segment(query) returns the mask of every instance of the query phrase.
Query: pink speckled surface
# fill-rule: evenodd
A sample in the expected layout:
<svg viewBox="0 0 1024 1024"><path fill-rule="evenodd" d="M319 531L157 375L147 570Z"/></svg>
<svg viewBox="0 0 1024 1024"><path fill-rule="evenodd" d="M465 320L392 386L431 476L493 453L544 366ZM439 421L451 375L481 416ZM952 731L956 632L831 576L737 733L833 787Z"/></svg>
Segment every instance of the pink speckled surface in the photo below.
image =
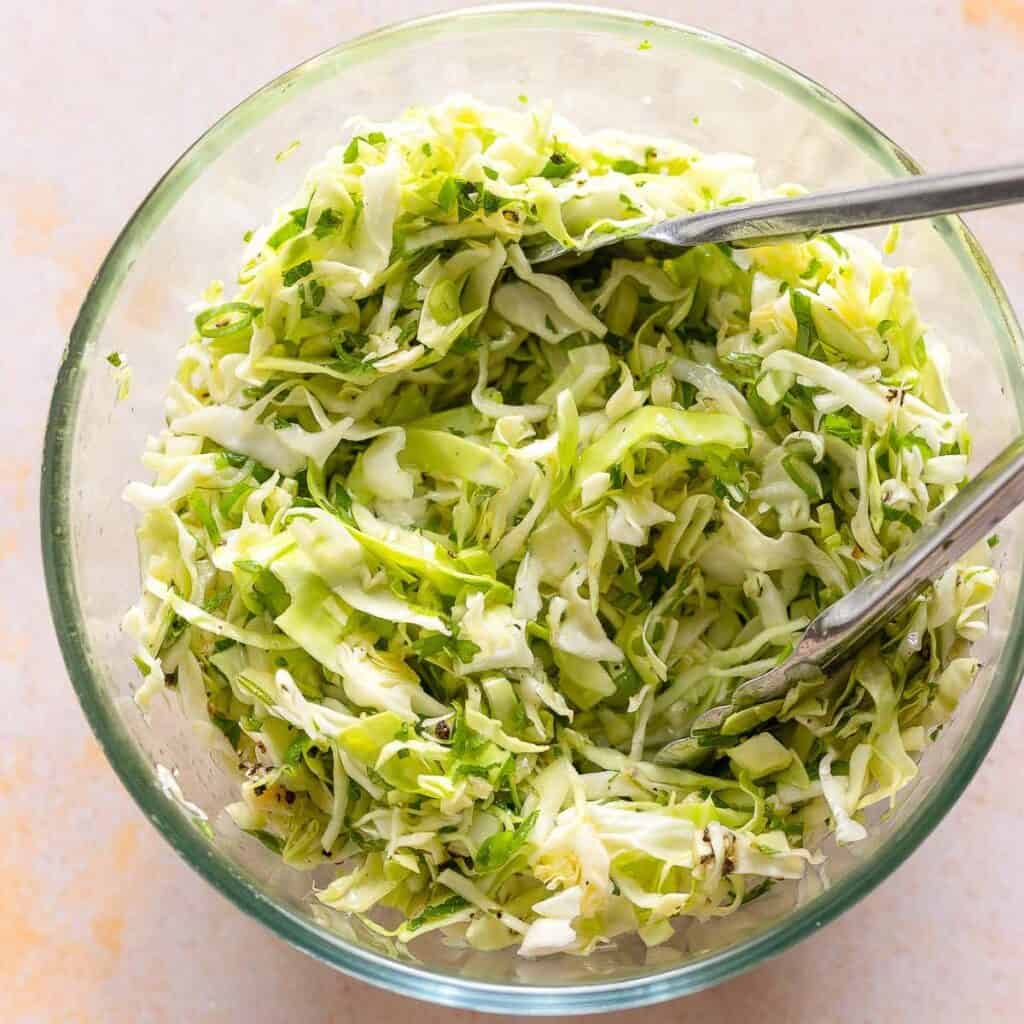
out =
<svg viewBox="0 0 1024 1024"><path fill-rule="evenodd" d="M158 175L213 119L271 76L348 35L449 5L406 0L366 2L158 3L44 1L6 5L0 42L4 71L0 84L0 242L7 321L0 359L8 392L0 416L0 692L5 696L0 725L0 1020L6 1024L107 1024L328 1022L468 1019L476 1015L420 1005L349 980L284 945L232 907L190 872L143 819L108 768L73 698L50 628L37 547L38 459L52 375L80 299L109 242ZM618 1018L656 1022L757 1019L799 1022L1024 1021L1024 889L1013 852L1024 844L1021 781L1024 758L1024 705L1018 704L967 794L919 852L879 889L824 932L757 970L710 992ZM1018 0L884 0L750 3L745 0L647 0L642 9L731 35L781 58L838 91L929 167L953 168L1021 158L1024 146L1024 4ZM1024 209L969 217L1018 306L1024 305Z"/></svg>

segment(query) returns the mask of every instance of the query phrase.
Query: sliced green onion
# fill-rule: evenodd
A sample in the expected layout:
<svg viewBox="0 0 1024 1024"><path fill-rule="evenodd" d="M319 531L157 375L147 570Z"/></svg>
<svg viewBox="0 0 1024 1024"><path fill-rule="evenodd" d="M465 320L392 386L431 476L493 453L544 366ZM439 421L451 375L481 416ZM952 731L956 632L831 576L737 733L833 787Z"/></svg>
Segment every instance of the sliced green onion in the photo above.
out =
<svg viewBox="0 0 1024 1024"><path fill-rule="evenodd" d="M201 336L209 339L226 337L240 332L249 328L255 318L262 310L243 301L233 301L204 310L195 317L195 325Z"/></svg>

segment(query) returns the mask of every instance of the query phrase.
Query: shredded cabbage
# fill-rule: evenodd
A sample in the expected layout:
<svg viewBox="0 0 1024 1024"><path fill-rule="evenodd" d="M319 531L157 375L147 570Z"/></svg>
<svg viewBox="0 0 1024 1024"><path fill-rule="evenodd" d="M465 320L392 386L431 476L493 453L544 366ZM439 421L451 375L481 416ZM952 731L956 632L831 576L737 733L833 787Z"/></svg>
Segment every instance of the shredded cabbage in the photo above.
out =
<svg viewBox="0 0 1024 1024"><path fill-rule="evenodd" d="M680 918L726 915L777 881L799 879L821 859L822 823L838 843L860 841L873 824L865 809L894 797L914 776L920 751L948 719L979 667L967 650L984 632L996 576L976 550L892 620L844 673L795 687L786 697L734 713L715 735L689 736L690 723L744 681L785 659L808 621L896 550L965 479L969 446L964 418L950 399L948 357L916 315L906 268L892 267L864 240L842 235L738 251L709 244L661 259L631 245L532 269L530 247L765 196L746 157L703 155L681 143L606 132L587 137L546 109L509 111L458 97L387 124L357 124L351 141L313 167L296 199L251 236L231 302L212 290L200 305L169 392L167 426L144 455L151 482L131 484L125 496L139 508L142 597L125 622L137 645L140 705L177 690L185 712L242 769L231 819L298 869L335 866L321 902L371 920L381 907L401 911L400 942L434 931L483 950L515 945L523 956L587 952L625 932L664 943Z"/></svg>

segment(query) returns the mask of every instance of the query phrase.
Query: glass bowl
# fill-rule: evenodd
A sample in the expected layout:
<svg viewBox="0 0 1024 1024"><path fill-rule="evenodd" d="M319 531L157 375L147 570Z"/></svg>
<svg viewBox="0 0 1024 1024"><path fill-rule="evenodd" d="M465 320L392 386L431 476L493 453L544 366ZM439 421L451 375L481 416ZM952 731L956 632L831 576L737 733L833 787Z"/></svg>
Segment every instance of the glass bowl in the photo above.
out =
<svg viewBox="0 0 1024 1024"><path fill-rule="evenodd" d="M340 138L342 123L353 112L385 117L461 90L504 104L548 98L584 128L612 125L684 137L705 150L739 150L756 156L766 182L799 181L810 187L850 184L919 170L907 155L827 90L761 54L701 31L637 15L576 7L532 6L475 9L419 20L355 39L317 57L262 88L212 127L161 179L117 239L86 299L59 371L49 418L42 477L42 537L51 608L66 663L84 710L117 773L145 813L192 866L229 898L288 942L361 979L419 998L481 1010L558 1014L639 1006L707 987L778 953L842 912L896 869L941 819L969 782L1005 717L1024 667L1024 603L1018 583L1024 537L1019 524L1003 527L997 554L1004 578L982 654L986 667L937 744L926 753L919 778L863 844L831 852L825 891L781 887L729 918L681 929L673 943L651 950L629 941L585 958L521 959L511 952L482 954L447 948L435 933L405 955L309 900L310 877L294 872L223 819L232 788L168 700L142 718L130 697L138 677L118 622L138 591L133 512L120 498L124 485L138 474L145 437L162 426L162 402L179 343L191 329L186 307L213 278L232 279L246 231L288 200L310 162ZM957 396L972 415L979 464L1020 431L1024 402L1021 334L989 262L961 223L951 218L907 228L898 255L915 268L915 289L925 316L955 352ZM116 349L134 373L130 397L117 404L106 356ZM210 819L205 825L162 784L154 765L173 769L182 790ZM274 159L296 139L302 144L289 159Z"/></svg>

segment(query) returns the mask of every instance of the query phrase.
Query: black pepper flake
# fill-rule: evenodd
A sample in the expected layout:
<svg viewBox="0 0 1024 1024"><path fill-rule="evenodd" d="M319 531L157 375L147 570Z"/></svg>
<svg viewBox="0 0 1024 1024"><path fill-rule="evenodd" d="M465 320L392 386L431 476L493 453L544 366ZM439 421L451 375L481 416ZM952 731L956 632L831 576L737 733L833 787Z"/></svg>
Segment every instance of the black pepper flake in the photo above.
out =
<svg viewBox="0 0 1024 1024"><path fill-rule="evenodd" d="M293 804L296 798L296 794L292 791L288 790L285 794L285 799L286 803L290 805Z"/></svg>
<svg viewBox="0 0 1024 1024"><path fill-rule="evenodd" d="M450 738L451 734L450 726L446 720L439 721L435 728L435 733L438 738L442 740L446 740Z"/></svg>

